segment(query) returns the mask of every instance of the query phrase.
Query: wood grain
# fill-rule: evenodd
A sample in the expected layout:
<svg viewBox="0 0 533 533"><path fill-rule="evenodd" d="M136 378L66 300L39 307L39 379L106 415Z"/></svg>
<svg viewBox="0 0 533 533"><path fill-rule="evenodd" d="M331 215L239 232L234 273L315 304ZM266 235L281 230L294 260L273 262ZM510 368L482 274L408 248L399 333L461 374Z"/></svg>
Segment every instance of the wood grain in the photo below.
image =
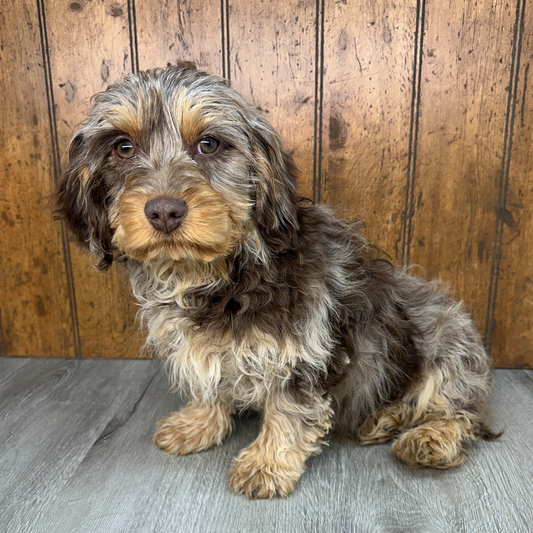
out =
<svg viewBox="0 0 533 533"><path fill-rule="evenodd" d="M335 205L346 217L363 219L367 225L366 235L373 244L377 245L398 262L401 256L401 222L405 201L406 170L408 165L409 135L412 89L412 72L416 19L416 1L398 4L387 0L376 1L327 3L326 18L328 22L325 37L326 73L324 107L324 164L326 184L325 199Z"/></svg>
<svg viewBox="0 0 533 533"><path fill-rule="evenodd" d="M167 378L157 361L71 361L0 358L0 415L4 422L0 428L0 525L1 531L43 533L100 532L253 532L290 532L322 533L352 531L362 532L469 533L475 532L530 533L533 520L533 498L530 488L533 464L529 443L533 438L533 428L529 422L533 393L533 372L525 370L496 370L492 401L496 415L495 428L506 430L497 442L480 442L471 450L463 466L449 471L408 468L390 454L390 444L362 447L334 438L322 454L308 461L308 467L291 497L253 502L231 492L226 475L233 456L256 437L260 420L254 416L237 419L233 433L221 446L202 453L176 458L166 457L151 444L156 420L182 404L176 395L169 394Z"/></svg>
<svg viewBox="0 0 533 533"><path fill-rule="evenodd" d="M248 2L232 2L229 19L230 75L232 86L244 96L249 103L260 109L282 137L286 149L293 157L300 172L299 191L304 196L312 198L313 168L313 147L315 88L315 66L316 15L315 4L291 0L276 5L275 10L268 3Z"/></svg>
<svg viewBox="0 0 533 533"><path fill-rule="evenodd" d="M126 7L110 1L96 2L75 1L71 2L46 2L46 14L52 77L54 85L58 139L64 167L67 163L66 152L70 138L87 113L92 95L107 88L107 86L131 71L132 66L128 19ZM92 267L93 262L85 252L77 253L72 246L72 259L80 335L81 353L83 357L138 357L141 341L135 322L136 311L128 282L121 269L115 266L106 274L97 273Z"/></svg>
<svg viewBox="0 0 533 533"><path fill-rule="evenodd" d="M202 2L187 0L178 2L167 0L158 4L158 8L154 9L150 2L137 2L136 7L136 16L138 32L137 36L139 63L142 70L155 67L164 67L170 64L175 64L179 61L190 61L196 64L198 68L222 76L222 51L221 4L220 0L210 0Z"/></svg>
<svg viewBox="0 0 533 533"><path fill-rule="evenodd" d="M73 356L75 352L69 303L69 293L62 253L62 239L61 226L53 222L47 205L54 178L53 150L50 127L50 122L37 2L9 2L0 9L0 88L1 127L0 132L0 178L2 185L0 195L0 286L2 345L7 355L26 355Z"/></svg>
<svg viewBox="0 0 533 533"><path fill-rule="evenodd" d="M88 110L91 95L132 71L190 59L203 69L230 77L235 88L264 112L281 134L301 171L300 192L305 196L333 204L341 215L367 220L366 236L395 260L423 266L422 275L443 278L469 306L480 329L485 331L497 366L533 366L533 325L531 236L533 221L530 213L532 172L531 103L532 11L527 0L505 3L486 0L441 0L310 2L295 0L273 5L237 0L117 2L113 0L21 1L1 6L0 62L2 130L0 134L1 161L0 224L0 354L100 357L137 357L141 340L134 322L135 307L128 283L119 267L104 275L94 273L88 256L67 246L60 223L53 223L45 205L65 156L68 140Z"/></svg>
<svg viewBox="0 0 533 533"><path fill-rule="evenodd" d="M462 2L427 1L425 14L427 25L424 41L422 62L419 130L416 150L417 170L414 182L412 232L407 243L409 263L423 266L425 276L441 277L471 309L481 332L485 324L498 187L504 136L505 114L514 13L510 5L492 2L466 0Z"/></svg>
<svg viewBox="0 0 533 533"><path fill-rule="evenodd" d="M33 523L37 524L44 510L56 499L59 492L70 480L83 461L90 461L89 452L120 428L135 412L136 404L142 397L159 366L156 362L142 361L106 361L105 369L95 361L81 361L20 359L19 367L9 366L0 387L2 430L0 465L2 488L0 496L0 520L3 531L33 531Z"/></svg>
<svg viewBox="0 0 533 533"><path fill-rule="evenodd" d="M523 1L518 4L517 50L515 56L515 74L513 99L510 111L510 140L508 168L502 167L507 182L502 184L506 189L502 191L504 196L500 215L502 219L501 256L495 276L497 281L492 342L492 350L499 366L521 368L533 367L533 269L533 216L531 208L533 204L533 171L531 165L533 158L533 89L531 85L533 77L533 11Z"/></svg>

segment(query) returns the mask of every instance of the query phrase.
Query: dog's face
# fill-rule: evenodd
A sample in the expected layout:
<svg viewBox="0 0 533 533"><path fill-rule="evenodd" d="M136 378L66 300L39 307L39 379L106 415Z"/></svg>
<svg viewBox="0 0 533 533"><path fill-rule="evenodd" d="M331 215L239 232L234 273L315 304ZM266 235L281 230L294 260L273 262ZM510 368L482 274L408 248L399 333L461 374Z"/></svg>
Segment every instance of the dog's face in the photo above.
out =
<svg viewBox="0 0 533 533"><path fill-rule="evenodd" d="M248 240L253 240L256 246L275 253L289 246L296 227L295 200L295 177L292 163L282 149L279 138L267 121L222 80L186 65L141 73L130 77L97 95L86 123L71 141L68 167L61 179L57 195L58 210L65 218L78 241L89 248L99 259L99 268L106 269L118 253L149 264L164 259L210 262L229 254Z"/></svg>

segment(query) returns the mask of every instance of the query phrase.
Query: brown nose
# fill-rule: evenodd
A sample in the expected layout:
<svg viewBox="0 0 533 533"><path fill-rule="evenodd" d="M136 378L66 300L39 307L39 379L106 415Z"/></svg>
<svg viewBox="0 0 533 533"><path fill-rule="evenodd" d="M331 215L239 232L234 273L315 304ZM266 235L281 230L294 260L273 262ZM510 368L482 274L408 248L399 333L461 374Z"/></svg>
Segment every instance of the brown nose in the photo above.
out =
<svg viewBox="0 0 533 533"><path fill-rule="evenodd" d="M187 211L187 204L182 200L171 198L157 198L147 202L144 209L145 215L152 226L156 229L165 233L170 234L173 230L177 228L183 219Z"/></svg>

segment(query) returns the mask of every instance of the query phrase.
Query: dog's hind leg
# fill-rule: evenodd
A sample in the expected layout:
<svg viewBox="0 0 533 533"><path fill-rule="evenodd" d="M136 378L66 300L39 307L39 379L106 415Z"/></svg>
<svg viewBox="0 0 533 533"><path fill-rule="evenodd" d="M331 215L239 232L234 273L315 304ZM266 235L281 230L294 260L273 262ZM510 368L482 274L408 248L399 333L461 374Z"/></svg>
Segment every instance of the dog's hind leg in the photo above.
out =
<svg viewBox="0 0 533 533"><path fill-rule="evenodd" d="M357 433L357 438L361 444L374 444L386 442L395 437L403 428L410 413L410 409L402 403L394 402L394 403L371 414L360 426Z"/></svg>
<svg viewBox="0 0 533 533"><path fill-rule="evenodd" d="M470 419L467 413L456 413L450 418L436 418L412 428L400 434L392 446L392 453L401 460L415 467L431 467L439 469L447 469L458 465L463 461L466 451L470 444L479 439L481 435L477 430L475 422Z"/></svg>
<svg viewBox="0 0 533 533"><path fill-rule="evenodd" d="M385 441L395 437L392 447L392 454L412 466L445 469L459 465L464 459L466 451L472 443L481 438L495 437L488 428L490 417L490 408L485 394L488 384L479 376L480 384L477 397L471 395L476 387L464 387L464 383L455 381L452 376L446 376L442 368L434 367L426 372L422 382L405 396L402 400L385 407L369 417L361 426L358 433L359 438L363 444ZM459 392L466 396L465 389L469 391L468 398L461 398Z"/></svg>
<svg viewBox="0 0 533 533"><path fill-rule="evenodd" d="M392 445L392 453L402 460L414 466L427 466L442 469L458 466L463 460L470 445L481 438L497 437L489 429L491 411L487 396L491 381L489 373L473 373L464 368L459 372L450 373L449 368L435 366L427 371L423 381L409 396L406 403L411 406L411 412L404 425L401 433Z"/></svg>

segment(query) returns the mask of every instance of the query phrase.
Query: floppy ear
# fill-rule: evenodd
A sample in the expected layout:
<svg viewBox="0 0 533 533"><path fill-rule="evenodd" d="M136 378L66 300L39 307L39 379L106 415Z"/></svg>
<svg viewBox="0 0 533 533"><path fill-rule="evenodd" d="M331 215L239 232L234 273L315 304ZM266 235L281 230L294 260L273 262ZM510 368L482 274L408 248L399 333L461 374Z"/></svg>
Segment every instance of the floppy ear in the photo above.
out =
<svg viewBox="0 0 533 533"><path fill-rule="evenodd" d="M280 138L268 123L263 119L253 125L254 134L252 142L253 161L252 165L255 188L255 206L254 211L257 227L263 239L273 252L280 253L286 251L293 245L298 227L297 212L296 169L292 160L285 152L282 147Z"/></svg>
<svg viewBox="0 0 533 533"><path fill-rule="evenodd" d="M109 268L113 260L112 232L109 224L105 205L107 193L103 178L99 175L97 161L91 162L88 157L86 143L82 132L78 132L71 141L69 149L69 165L61 177L55 195L56 215L61 219L65 220L70 230L79 244L90 251L98 260L96 267L103 272Z"/></svg>

